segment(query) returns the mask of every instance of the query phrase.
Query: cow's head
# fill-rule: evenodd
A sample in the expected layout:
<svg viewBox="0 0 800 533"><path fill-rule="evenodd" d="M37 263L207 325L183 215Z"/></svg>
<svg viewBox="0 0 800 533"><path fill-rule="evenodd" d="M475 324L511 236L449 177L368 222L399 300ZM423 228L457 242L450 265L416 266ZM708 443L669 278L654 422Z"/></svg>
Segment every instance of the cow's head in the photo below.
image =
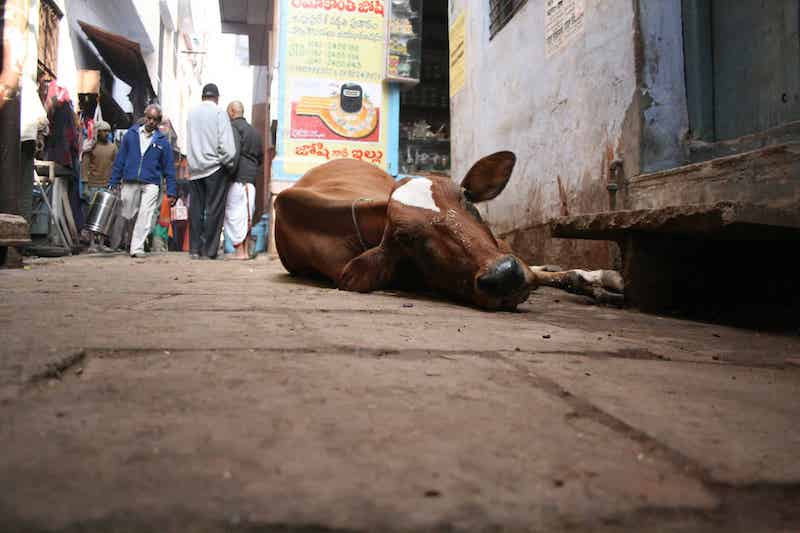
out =
<svg viewBox="0 0 800 533"><path fill-rule="evenodd" d="M513 308L528 298L531 289L535 287L534 276L525 264L511 253L510 248L494 237L473 204L493 199L504 189L511 175L516 159L513 153L504 151L483 158L471 168L459 186L446 177L417 178L399 182L390 199L387 212L387 226L383 245L390 256L410 260L423 275L428 285L466 301L488 309L504 309Z"/></svg>

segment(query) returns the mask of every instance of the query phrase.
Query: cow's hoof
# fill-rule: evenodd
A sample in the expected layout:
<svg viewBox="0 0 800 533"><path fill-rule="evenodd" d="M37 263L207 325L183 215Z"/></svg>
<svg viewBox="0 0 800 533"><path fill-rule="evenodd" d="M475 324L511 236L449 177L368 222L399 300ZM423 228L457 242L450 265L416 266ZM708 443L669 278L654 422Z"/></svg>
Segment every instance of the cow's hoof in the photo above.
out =
<svg viewBox="0 0 800 533"><path fill-rule="evenodd" d="M624 293L624 281L620 273L614 270L603 270L601 280L602 286L606 289L618 293Z"/></svg>

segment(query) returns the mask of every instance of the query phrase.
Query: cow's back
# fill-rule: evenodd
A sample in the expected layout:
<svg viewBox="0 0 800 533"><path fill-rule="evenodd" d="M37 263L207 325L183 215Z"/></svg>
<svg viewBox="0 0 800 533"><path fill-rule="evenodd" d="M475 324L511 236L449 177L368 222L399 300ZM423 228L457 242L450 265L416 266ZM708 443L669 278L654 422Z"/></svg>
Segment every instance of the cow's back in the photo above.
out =
<svg viewBox="0 0 800 533"><path fill-rule="evenodd" d="M347 158L329 162L309 170L294 186L281 192L275 199L275 236L276 248L283 265L289 272L299 274L321 274L337 283L342 269L351 259L364 251L353 221L353 208L362 238L367 248L374 246L380 242L386 222L386 205L395 185L393 178L376 166Z"/></svg>

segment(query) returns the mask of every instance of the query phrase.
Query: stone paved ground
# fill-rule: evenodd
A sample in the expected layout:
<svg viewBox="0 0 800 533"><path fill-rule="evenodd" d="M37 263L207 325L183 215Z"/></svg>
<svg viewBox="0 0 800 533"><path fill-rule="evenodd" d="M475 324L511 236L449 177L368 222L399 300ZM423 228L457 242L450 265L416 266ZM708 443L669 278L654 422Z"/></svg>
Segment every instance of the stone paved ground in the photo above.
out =
<svg viewBox="0 0 800 533"><path fill-rule="evenodd" d="M540 288L517 313L488 313L426 297L400 293L352 294L288 277L277 261L264 257L252 262L191 261L182 253L137 260L117 255L28 261L27 269L0 271L0 531L120 532L401 531L800 531L800 337L689 322L594 305L578 297Z"/></svg>

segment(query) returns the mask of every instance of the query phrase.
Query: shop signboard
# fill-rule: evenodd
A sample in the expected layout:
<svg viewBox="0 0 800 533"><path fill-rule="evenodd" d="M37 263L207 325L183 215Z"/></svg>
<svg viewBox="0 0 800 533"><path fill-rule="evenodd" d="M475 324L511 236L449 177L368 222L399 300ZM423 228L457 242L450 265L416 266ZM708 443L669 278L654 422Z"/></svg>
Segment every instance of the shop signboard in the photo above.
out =
<svg viewBox="0 0 800 533"><path fill-rule="evenodd" d="M387 170L389 160L387 149L390 135L388 126L389 90L382 80L385 57L385 9L383 0L281 0L281 21L277 152L273 172L276 179L294 181L312 167L336 158L352 158L370 162Z"/></svg>

